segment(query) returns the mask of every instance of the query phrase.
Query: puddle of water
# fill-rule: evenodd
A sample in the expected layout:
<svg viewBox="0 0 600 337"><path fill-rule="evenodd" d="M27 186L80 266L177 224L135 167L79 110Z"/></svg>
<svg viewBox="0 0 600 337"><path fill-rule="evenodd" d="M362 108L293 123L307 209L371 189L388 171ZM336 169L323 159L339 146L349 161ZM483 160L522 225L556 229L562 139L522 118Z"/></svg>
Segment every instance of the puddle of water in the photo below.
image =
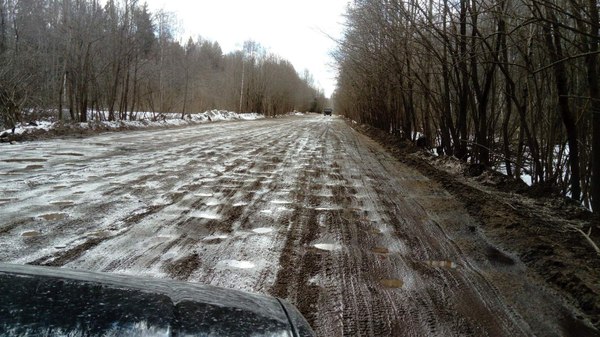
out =
<svg viewBox="0 0 600 337"><path fill-rule="evenodd" d="M385 287L390 288L398 289L403 287L404 283L402 280L398 279L382 279L381 281L380 279L380 284Z"/></svg>
<svg viewBox="0 0 600 337"><path fill-rule="evenodd" d="M96 232L91 232L86 234L85 236L95 238L105 238L111 235L110 234L108 231L94 231Z"/></svg>
<svg viewBox="0 0 600 337"><path fill-rule="evenodd" d="M499 250L491 246L486 249L486 254L490 262L494 264L507 265L514 265L515 261L509 256Z"/></svg>
<svg viewBox="0 0 600 337"><path fill-rule="evenodd" d="M38 231L26 231L21 234L22 237L37 237L41 235L42 234Z"/></svg>
<svg viewBox="0 0 600 337"><path fill-rule="evenodd" d="M47 160L48 159L29 158L25 158L21 159L17 158L18 159L8 159L4 160L4 162L11 163L23 163L40 162L46 162Z"/></svg>
<svg viewBox="0 0 600 337"><path fill-rule="evenodd" d="M258 228L252 229L252 232L259 234L265 234L273 232L273 228L265 227L261 228Z"/></svg>
<svg viewBox="0 0 600 337"><path fill-rule="evenodd" d="M435 267L446 268L451 269L455 269L457 266L458 265L454 262L450 261L425 261L424 263L430 266Z"/></svg>
<svg viewBox="0 0 600 337"><path fill-rule="evenodd" d="M373 253L380 254L388 254L390 253L389 249L388 249L384 247L375 247L371 250Z"/></svg>
<svg viewBox="0 0 600 337"><path fill-rule="evenodd" d="M63 220L67 218L67 214L65 213L48 213L50 214L46 214L39 216L43 219L47 221L58 221Z"/></svg>
<svg viewBox="0 0 600 337"><path fill-rule="evenodd" d="M74 205L74 203L73 201L69 201L65 200L66 201L59 201L51 202L52 205L55 205L61 207L65 207Z"/></svg>
<svg viewBox="0 0 600 337"><path fill-rule="evenodd" d="M583 321L579 318L573 317L572 314L565 314L565 317L560 320L560 325L563 331L563 336L568 337L593 336L597 336L597 330L596 330L589 326Z"/></svg>
<svg viewBox="0 0 600 337"><path fill-rule="evenodd" d="M224 267L234 268L237 269L250 269L255 267L255 264L249 261L231 260L223 260L218 263L217 266Z"/></svg>
<svg viewBox="0 0 600 337"><path fill-rule="evenodd" d="M61 153L55 153L55 155L64 156L75 156L80 157L84 156L84 154L78 153L63 152Z"/></svg>
<svg viewBox="0 0 600 337"><path fill-rule="evenodd" d="M366 233L374 235L378 235L383 234L382 231L376 228L371 228L367 230L366 229Z"/></svg>
<svg viewBox="0 0 600 337"><path fill-rule="evenodd" d="M4 199L0 199L0 205L3 205L15 200L17 199L6 198L2 198Z"/></svg>
<svg viewBox="0 0 600 337"><path fill-rule="evenodd" d="M337 244L315 244L312 246L320 250L329 251L334 251L339 250L343 247L341 245Z"/></svg>

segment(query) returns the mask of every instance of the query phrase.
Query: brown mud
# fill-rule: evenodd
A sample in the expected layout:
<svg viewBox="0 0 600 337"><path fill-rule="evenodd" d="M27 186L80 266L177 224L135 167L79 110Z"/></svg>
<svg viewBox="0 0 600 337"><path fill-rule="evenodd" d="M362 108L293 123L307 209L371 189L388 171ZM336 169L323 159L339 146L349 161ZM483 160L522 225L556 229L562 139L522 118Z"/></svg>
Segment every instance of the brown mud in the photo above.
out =
<svg viewBox="0 0 600 337"><path fill-rule="evenodd" d="M557 292L566 296L571 303L580 309L596 328L600 328L600 257L582 235L572 228L592 229L591 239L595 242L600 242L600 218L567 198L561 197L553 190L541 186L527 187L524 183L494 172L488 171L484 174L494 178L481 183L481 178L470 178L468 172L453 174L436 164L436 160L420 153L421 150L411 144L379 130L363 125L356 129L374 139L388 150L400 162L415 168L429 178L439 183L462 203L473 218L477 219L476 227L469 230L482 230L493 243L500 246L523 262ZM515 260L493 247L488 247L487 256L491 262L500 265L513 265Z"/></svg>

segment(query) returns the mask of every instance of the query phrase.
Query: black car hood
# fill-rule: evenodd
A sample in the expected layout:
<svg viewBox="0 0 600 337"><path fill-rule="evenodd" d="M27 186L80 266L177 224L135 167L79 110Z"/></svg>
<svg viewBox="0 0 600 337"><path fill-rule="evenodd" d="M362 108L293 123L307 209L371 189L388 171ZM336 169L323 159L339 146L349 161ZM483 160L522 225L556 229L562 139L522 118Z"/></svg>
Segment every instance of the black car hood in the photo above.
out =
<svg viewBox="0 0 600 337"><path fill-rule="evenodd" d="M211 286L167 280L143 278L112 274L77 271L67 269L5 264L0 263L0 335L21 336L238 336L314 336L309 326L295 307L280 299Z"/></svg>

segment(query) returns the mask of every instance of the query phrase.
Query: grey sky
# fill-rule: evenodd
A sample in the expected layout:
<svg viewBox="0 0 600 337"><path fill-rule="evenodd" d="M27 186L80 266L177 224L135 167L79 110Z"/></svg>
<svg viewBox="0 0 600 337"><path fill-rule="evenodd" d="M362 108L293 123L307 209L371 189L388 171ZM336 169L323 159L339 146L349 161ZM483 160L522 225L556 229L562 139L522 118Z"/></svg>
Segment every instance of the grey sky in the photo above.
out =
<svg viewBox="0 0 600 337"><path fill-rule="evenodd" d="M343 15L349 0L305 0L301 1L291 0L201 0L197 1L175 0L147 0L150 9L155 10L162 9L175 14L180 21L182 38L201 36L206 39L218 42L225 53L240 49L244 41L251 39L266 47L269 52L276 54L290 61L300 74L306 69L311 72L317 85L324 89L326 96L330 96L335 87L335 72L332 66L333 61L329 54L335 47L335 43L329 36L339 40L343 29Z"/></svg>

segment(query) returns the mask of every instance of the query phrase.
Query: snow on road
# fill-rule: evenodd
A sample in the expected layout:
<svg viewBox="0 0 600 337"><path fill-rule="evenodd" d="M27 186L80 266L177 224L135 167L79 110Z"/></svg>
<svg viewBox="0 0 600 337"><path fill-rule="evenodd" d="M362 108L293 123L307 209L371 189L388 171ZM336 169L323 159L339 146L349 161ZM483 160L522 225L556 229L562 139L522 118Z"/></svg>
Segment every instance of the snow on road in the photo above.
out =
<svg viewBox="0 0 600 337"><path fill-rule="evenodd" d="M340 117L299 116L280 119L201 125L176 129L113 133L82 139L55 140L3 146L0 157L0 262L35 264L191 281L285 297L299 308L320 336L497 336L566 336L565 320L572 315L563 303L523 275L525 267L508 255L488 244L462 206L439 186L386 154L376 143L352 130Z"/></svg>

